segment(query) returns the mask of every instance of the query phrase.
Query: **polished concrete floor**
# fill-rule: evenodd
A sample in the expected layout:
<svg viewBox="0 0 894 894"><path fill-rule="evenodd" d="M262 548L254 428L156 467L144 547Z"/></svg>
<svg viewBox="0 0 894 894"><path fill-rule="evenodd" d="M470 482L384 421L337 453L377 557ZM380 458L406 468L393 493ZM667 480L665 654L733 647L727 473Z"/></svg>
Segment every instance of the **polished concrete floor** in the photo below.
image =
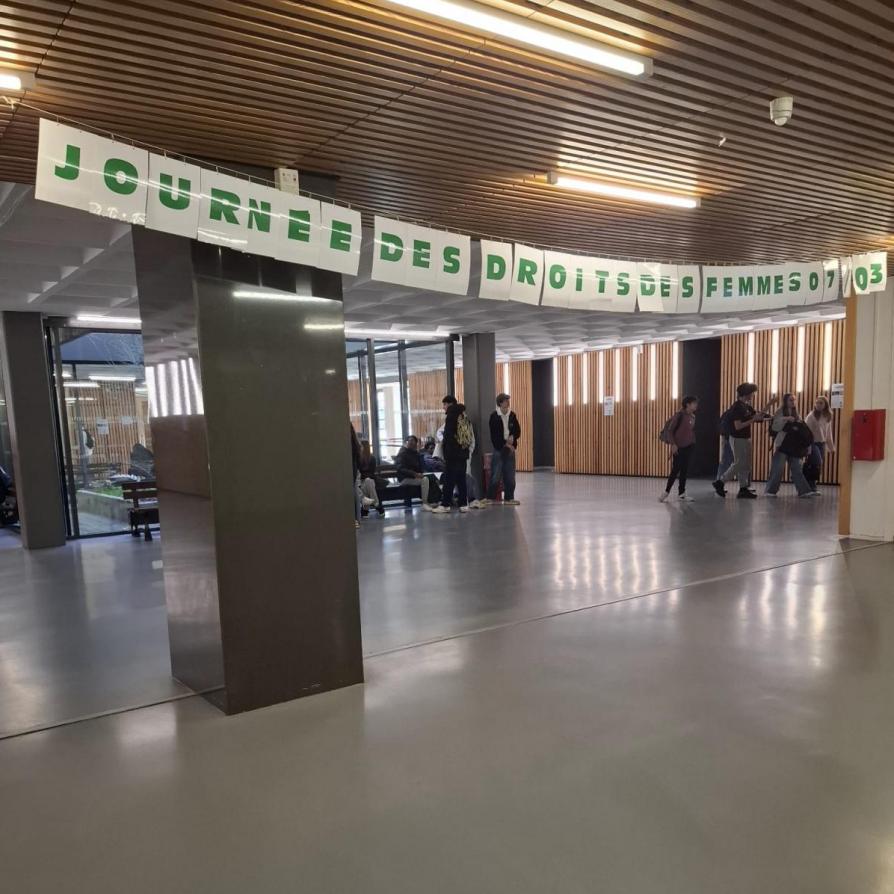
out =
<svg viewBox="0 0 894 894"><path fill-rule="evenodd" d="M692 489L702 498L691 504L657 504L655 481L537 474L521 476L519 493L524 505L442 517L399 509L365 520L358 534L364 646L367 655L729 575L837 553L848 546L835 536L835 489L828 490L822 500L720 501L704 483ZM0 532L0 736L183 695L188 691L170 678L160 544L124 537L79 541L61 549L28 553L18 548L14 535Z"/></svg>
<svg viewBox="0 0 894 894"><path fill-rule="evenodd" d="M5 888L18 894L54 892L328 892L544 894L889 894L894 888L894 713L890 710L894 671L893 547L874 546L812 561L777 555L771 541L799 529L790 551L807 537L794 514L785 514L787 526L756 528L740 539L742 553L766 543L750 560L785 558L789 564L667 591L392 652L366 660L367 684L227 719L198 697L0 741L0 865ZM493 521L509 533L519 525L542 549L519 561L514 587L524 593L535 564L552 565L539 580L549 594L602 585L600 565L572 570L559 521L533 539L530 521ZM674 515L691 507L654 507L656 530L686 531ZM713 551L702 526L700 545L676 533L678 552L691 557ZM435 519L452 545L467 543L450 518ZM731 524L738 506L703 509ZM605 570L605 580L634 571L630 560ZM498 553L489 568L508 575ZM797 503L776 511L814 513ZM483 602L492 588L479 585Z"/></svg>

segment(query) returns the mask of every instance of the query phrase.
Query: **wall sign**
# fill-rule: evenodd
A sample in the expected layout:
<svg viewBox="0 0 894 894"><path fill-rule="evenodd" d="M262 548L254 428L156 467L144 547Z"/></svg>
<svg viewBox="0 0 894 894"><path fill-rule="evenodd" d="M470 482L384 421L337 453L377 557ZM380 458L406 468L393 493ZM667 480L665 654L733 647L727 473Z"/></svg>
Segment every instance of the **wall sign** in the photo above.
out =
<svg viewBox="0 0 894 894"><path fill-rule="evenodd" d="M605 396L603 402L603 410L604 416L614 416L615 398L612 396Z"/></svg>
<svg viewBox="0 0 894 894"><path fill-rule="evenodd" d="M840 410L844 407L844 383L833 383L831 388L830 403L830 408Z"/></svg>
<svg viewBox="0 0 894 894"><path fill-rule="evenodd" d="M358 211L208 169L41 118L35 195L38 199L221 246L350 275L357 275L361 252L361 216ZM542 250L523 244L481 240L478 297L553 307L620 312L689 313L737 312L806 305L835 300L854 291L858 295L885 290L887 282L887 252L881 251L822 261L750 266L701 266L628 261ZM371 278L417 289L465 295L469 288L473 249L468 236L375 216Z"/></svg>

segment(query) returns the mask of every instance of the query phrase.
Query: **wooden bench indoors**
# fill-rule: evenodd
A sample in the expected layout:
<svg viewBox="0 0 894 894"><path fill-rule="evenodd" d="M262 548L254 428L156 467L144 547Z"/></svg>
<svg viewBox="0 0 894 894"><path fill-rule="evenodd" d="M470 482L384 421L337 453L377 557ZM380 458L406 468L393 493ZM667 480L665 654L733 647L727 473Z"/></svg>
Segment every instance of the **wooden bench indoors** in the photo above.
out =
<svg viewBox="0 0 894 894"><path fill-rule="evenodd" d="M145 541L153 540L151 526L159 524L159 516L157 500L158 495L156 481L140 481L138 482L125 482L121 485L124 498L132 501L132 506L129 511L129 517L132 536L138 538L142 527Z"/></svg>

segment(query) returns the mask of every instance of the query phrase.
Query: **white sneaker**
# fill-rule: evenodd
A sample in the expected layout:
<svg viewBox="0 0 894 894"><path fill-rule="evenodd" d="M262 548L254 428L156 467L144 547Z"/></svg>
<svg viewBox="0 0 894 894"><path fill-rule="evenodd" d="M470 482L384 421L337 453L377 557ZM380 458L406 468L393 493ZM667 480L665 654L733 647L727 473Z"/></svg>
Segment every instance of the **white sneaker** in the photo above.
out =
<svg viewBox="0 0 894 894"><path fill-rule="evenodd" d="M678 496L678 500L684 502L694 502L694 499L687 495L688 494L683 493Z"/></svg>
<svg viewBox="0 0 894 894"><path fill-rule="evenodd" d="M431 512L435 514L449 514L452 510L448 507L443 506L439 505L431 509Z"/></svg>
<svg viewBox="0 0 894 894"><path fill-rule="evenodd" d="M470 506L466 505L464 506L459 507L459 511L462 513L468 513L470 510Z"/></svg>
<svg viewBox="0 0 894 894"><path fill-rule="evenodd" d="M504 500L504 505L508 505L515 506L520 505L520 501L515 499L510 499L512 500Z"/></svg>
<svg viewBox="0 0 894 894"><path fill-rule="evenodd" d="M477 500L473 500L468 504L470 509L478 509L482 508L481 502Z"/></svg>
<svg viewBox="0 0 894 894"><path fill-rule="evenodd" d="M367 509L371 507L376 505L377 501L372 498L364 496L362 499L362 507Z"/></svg>
<svg viewBox="0 0 894 894"><path fill-rule="evenodd" d="M422 507L424 511L433 512L435 508L435 507L430 504L426 503L422 503Z"/></svg>
<svg viewBox="0 0 894 894"><path fill-rule="evenodd" d="M777 498L777 493L764 492L764 497L767 498Z"/></svg>
<svg viewBox="0 0 894 894"><path fill-rule="evenodd" d="M670 495L669 492L664 492L658 497L659 502L664 503L668 501Z"/></svg>
<svg viewBox="0 0 894 894"><path fill-rule="evenodd" d="M484 508L494 502L487 498L483 498L478 501L479 505L479 508Z"/></svg>

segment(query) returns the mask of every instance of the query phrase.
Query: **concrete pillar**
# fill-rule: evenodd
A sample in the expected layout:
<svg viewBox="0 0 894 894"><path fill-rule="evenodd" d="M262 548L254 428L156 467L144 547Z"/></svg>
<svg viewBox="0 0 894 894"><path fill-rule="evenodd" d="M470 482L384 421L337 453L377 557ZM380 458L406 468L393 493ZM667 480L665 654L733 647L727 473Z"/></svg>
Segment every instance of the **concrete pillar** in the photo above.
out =
<svg viewBox="0 0 894 894"><path fill-rule="evenodd" d="M341 286L339 275L235 252L135 226L133 236L158 483L166 600L174 676L231 714L361 682L363 677Z"/></svg>
<svg viewBox="0 0 894 894"><path fill-rule="evenodd" d="M482 481L482 466L483 456L492 451L489 435L489 417L495 406L496 389L495 378L495 335L491 333L480 333L462 336L463 373L463 401L466 407L466 412L474 427L478 448L472 458L472 473L478 481Z"/></svg>
<svg viewBox="0 0 894 894"><path fill-rule="evenodd" d="M894 541L894 281L890 280L885 292L847 298L847 338L845 362L845 403L840 448L842 452L842 486L839 525L840 533L863 539ZM885 459L880 462L851 461L850 429L854 410L885 409L887 417L885 451Z"/></svg>
<svg viewBox="0 0 894 894"><path fill-rule="evenodd" d="M7 395L7 408L13 456L13 467L21 526L23 546L29 550L63 545L67 537L60 481L54 411L42 317L39 313L17 312L2 312L0 316L0 352Z"/></svg>

